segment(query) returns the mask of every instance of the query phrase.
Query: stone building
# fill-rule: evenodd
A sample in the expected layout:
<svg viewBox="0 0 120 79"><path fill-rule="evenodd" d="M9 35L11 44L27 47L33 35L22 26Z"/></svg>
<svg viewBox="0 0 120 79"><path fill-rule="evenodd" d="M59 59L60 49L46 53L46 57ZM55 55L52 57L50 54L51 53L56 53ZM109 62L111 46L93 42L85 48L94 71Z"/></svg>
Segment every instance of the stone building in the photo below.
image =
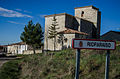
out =
<svg viewBox="0 0 120 79"><path fill-rule="evenodd" d="M85 38L94 39L99 39L100 37L100 29L101 17L101 13L98 8L97 8L93 6L84 6L86 7L81 7L75 8L75 16L73 16L69 14L65 13L57 14L49 15L45 16L45 35L44 46L44 50L53 50L54 48L53 43L54 43L53 39L50 39L48 38L49 34L49 28L51 25L53 21L53 19L54 15L57 20L58 25L59 29L56 31L60 34L62 33L65 38L67 38L67 41L69 42L63 43L63 47L59 42L56 42L56 50L60 50L65 46L66 48L71 47L71 40L74 38L83 38L81 39ZM58 37L55 39L59 39Z"/></svg>

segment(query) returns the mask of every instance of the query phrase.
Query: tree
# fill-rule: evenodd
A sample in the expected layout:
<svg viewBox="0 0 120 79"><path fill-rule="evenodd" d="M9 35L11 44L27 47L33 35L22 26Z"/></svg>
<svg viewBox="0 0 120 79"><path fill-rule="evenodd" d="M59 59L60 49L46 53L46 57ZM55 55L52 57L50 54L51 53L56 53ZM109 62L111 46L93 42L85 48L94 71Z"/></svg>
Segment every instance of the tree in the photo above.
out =
<svg viewBox="0 0 120 79"><path fill-rule="evenodd" d="M43 35L43 31L41 25L39 23L35 24L33 24L32 20L28 22L28 25L25 25L24 30L21 34L20 39L21 37L21 40L27 44L32 46L34 54L35 54L35 50L38 46L40 49L43 44L42 42L44 37Z"/></svg>
<svg viewBox="0 0 120 79"><path fill-rule="evenodd" d="M59 33L58 39L58 43L60 43L62 47L62 50L65 49L64 42L67 42L67 38L65 37L63 33Z"/></svg>
<svg viewBox="0 0 120 79"><path fill-rule="evenodd" d="M56 49L55 50L56 46L56 39L57 33L58 35L57 29L60 29L56 26L58 26L56 17L54 15L53 20L53 22L49 28L48 32L49 30L49 34L48 38L53 39L54 39L54 52Z"/></svg>
<svg viewBox="0 0 120 79"><path fill-rule="evenodd" d="M65 38L63 34L59 34L58 39L58 43L60 43L62 47L63 50L64 38L65 40Z"/></svg>

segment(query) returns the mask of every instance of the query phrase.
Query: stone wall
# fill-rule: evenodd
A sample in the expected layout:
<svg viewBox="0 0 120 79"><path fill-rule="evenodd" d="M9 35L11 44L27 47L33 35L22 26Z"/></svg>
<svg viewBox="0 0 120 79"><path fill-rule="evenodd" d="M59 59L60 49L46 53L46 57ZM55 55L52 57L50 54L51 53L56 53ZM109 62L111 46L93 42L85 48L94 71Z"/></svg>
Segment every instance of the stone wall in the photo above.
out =
<svg viewBox="0 0 120 79"><path fill-rule="evenodd" d="M59 14L60 15L56 15L57 23L58 21L58 27L61 28L57 30L58 32L66 30L66 28L75 29L73 30L78 30L80 24L79 23L81 22L78 23L77 19L73 16L65 13L61 15ZM47 16L49 17L45 17L45 37L44 46L44 50L54 50L54 39L49 39L48 37L49 35L48 30L51 25L53 21L51 20L53 20L53 16ZM62 48L60 44L59 45L57 41L58 37L57 36L56 41L56 50L61 50L61 48ZM70 35L69 37L70 33L69 35L65 36L68 37L68 40L70 36L71 37ZM75 35L71 34L72 36L73 37L75 37Z"/></svg>
<svg viewBox="0 0 120 79"><path fill-rule="evenodd" d="M80 31L85 33L89 34L88 37L89 35L89 39L94 37L95 39L96 37L96 30L97 30L93 23L83 19L81 19L80 22L81 22L80 25Z"/></svg>
<svg viewBox="0 0 120 79"><path fill-rule="evenodd" d="M75 33L75 38L83 39L87 39L88 37L88 35L76 34Z"/></svg>
<svg viewBox="0 0 120 79"><path fill-rule="evenodd" d="M97 34L96 32L98 39L100 35L100 31L101 17L101 11L100 13L99 9L96 9L91 6L91 7L75 8L75 16L89 21L92 22L97 29Z"/></svg>
<svg viewBox="0 0 120 79"><path fill-rule="evenodd" d="M85 8L79 8L75 9L75 16L92 22L95 24L96 28L97 26L97 21L98 17L97 19L98 15L98 10L94 9L91 8L93 7L89 7ZM83 11L83 16L81 16L81 15Z"/></svg>
<svg viewBox="0 0 120 79"><path fill-rule="evenodd" d="M22 53L25 54L34 54L33 50L26 50ZM35 50L36 54L41 53L42 53L42 50Z"/></svg>
<svg viewBox="0 0 120 79"><path fill-rule="evenodd" d="M68 41L64 42L64 47L69 48L71 48L72 43L72 39L75 38L75 34L64 34L65 38L67 38L67 40Z"/></svg>
<svg viewBox="0 0 120 79"><path fill-rule="evenodd" d="M80 23L79 21L78 23L78 21L74 16L70 15L66 15L66 18L65 27L75 30L78 30Z"/></svg>
<svg viewBox="0 0 120 79"><path fill-rule="evenodd" d="M49 17L45 17L45 33L44 37L45 35L44 44L44 50L53 50L54 48L54 43L53 45L54 41L53 39L49 39L48 37L49 35L48 30L51 25L53 21L53 16L47 16ZM56 18L58 23L57 22L59 29L57 31L59 32L65 30L65 15L64 14L62 15L54 17Z"/></svg>
<svg viewBox="0 0 120 79"><path fill-rule="evenodd" d="M84 32L89 34L88 38L90 39L91 38L97 38L97 29L93 22L91 22L87 20L76 17L75 17L71 15L66 15L66 18L65 27L76 30L82 32Z"/></svg>

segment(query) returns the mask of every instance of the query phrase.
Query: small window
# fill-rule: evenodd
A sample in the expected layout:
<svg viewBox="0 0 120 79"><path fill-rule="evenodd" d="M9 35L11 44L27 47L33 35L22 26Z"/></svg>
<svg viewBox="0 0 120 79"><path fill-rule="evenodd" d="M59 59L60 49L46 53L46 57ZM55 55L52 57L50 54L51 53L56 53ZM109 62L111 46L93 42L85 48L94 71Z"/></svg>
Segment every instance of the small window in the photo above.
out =
<svg viewBox="0 0 120 79"><path fill-rule="evenodd" d="M63 39L65 40L66 43L68 39L67 38Z"/></svg>
<svg viewBox="0 0 120 79"><path fill-rule="evenodd" d="M84 11L82 11L81 16L82 18L84 14Z"/></svg>

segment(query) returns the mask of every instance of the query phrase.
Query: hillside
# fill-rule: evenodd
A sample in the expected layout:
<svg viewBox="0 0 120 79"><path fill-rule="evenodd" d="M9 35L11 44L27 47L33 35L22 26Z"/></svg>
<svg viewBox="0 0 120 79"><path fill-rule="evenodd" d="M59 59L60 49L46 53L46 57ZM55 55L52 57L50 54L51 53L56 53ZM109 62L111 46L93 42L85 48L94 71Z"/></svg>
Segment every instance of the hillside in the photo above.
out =
<svg viewBox="0 0 120 79"><path fill-rule="evenodd" d="M57 52L50 52L39 54L32 55L22 56L23 58L19 60L13 60L9 62L5 63L1 69L0 74L0 79L35 79L74 79L75 73L75 54L76 56L75 50L71 49L66 49L68 50L64 50ZM104 79L105 67L105 57L106 51L90 50L82 50L80 62L80 79ZM111 51L110 58L110 79L120 79L120 47L117 47L117 49L113 51ZM3 77L6 76L7 74L7 77ZM12 72L10 73L9 71L10 71ZM8 71L7 69L9 69ZM5 70L6 68L6 71ZM14 74L11 74L12 73ZM12 78L11 77L12 75Z"/></svg>

